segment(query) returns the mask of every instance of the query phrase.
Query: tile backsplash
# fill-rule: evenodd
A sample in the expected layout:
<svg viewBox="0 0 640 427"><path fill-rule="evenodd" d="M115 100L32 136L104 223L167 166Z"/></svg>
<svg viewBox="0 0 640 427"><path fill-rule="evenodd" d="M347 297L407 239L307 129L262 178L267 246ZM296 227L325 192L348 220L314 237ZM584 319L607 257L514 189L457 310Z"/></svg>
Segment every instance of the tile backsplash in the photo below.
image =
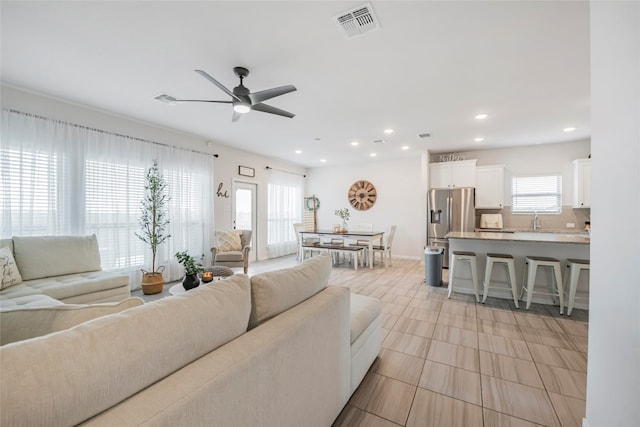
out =
<svg viewBox="0 0 640 427"><path fill-rule="evenodd" d="M585 231L585 221L590 221L590 209L586 208L581 208L575 209L570 206L563 206L561 214L538 214L540 229L539 231L550 230ZM529 230L533 229L533 214L515 214L511 213L511 207L504 209L476 209L476 227L479 227L481 214L502 214L503 218L503 225L504 229L518 229ZM571 223L575 224L575 228L567 228L567 223Z"/></svg>

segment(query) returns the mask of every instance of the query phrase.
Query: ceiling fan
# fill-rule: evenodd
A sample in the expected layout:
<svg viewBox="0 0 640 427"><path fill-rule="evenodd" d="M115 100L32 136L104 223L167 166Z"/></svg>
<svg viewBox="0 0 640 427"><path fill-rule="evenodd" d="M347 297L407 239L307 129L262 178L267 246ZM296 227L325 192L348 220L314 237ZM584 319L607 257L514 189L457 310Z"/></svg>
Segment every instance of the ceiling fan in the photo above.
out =
<svg viewBox="0 0 640 427"><path fill-rule="evenodd" d="M199 74L211 82L232 98L228 101L188 99L177 99L174 97L163 93L154 97L154 99L167 103L173 104L181 102L194 102L225 103L233 105L233 112L232 121L235 122L244 114L252 110L293 118L295 115L291 113L263 103L263 101L297 90L295 86L289 85L273 88L251 93L249 89L243 85L243 79L248 76L249 70L244 67L234 67L234 73L240 80L240 84L231 91L203 70L194 70Z"/></svg>

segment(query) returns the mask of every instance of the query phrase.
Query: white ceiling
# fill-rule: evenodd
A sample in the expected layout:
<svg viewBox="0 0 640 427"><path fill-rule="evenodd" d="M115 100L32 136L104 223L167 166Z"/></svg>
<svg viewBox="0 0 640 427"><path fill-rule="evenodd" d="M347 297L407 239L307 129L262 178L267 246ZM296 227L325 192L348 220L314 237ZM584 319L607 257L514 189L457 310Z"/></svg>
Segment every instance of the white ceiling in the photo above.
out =
<svg viewBox="0 0 640 427"><path fill-rule="evenodd" d="M369 154L376 151L378 160L414 155L426 149L445 152L578 140L590 137L589 3L585 1L454 1L371 1L381 29L346 40L331 18L363 2L319 1L274 2L270 1L134 2L1 2L1 78L4 83L193 134L208 140L311 167L373 161ZM162 91L179 98L229 99L222 91L193 71L201 68L231 89L239 83L232 70L235 65L251 69L245 84L252 92L292 83L299 90L265 102L297 115L291 119L253 111L233 124L231 105L193 103L170 106L152 99ZM483 111L490 116L481 123L473 117ZM430 139L418 139L417 133L431 132ZM390 137L382 132L388 127L396 130ZM562 132L569 125L577 128L573 133ZM353 139L361 142L357 148L349 144ZM485 137L482 143L473 142L475 137ZM373 144L378 139L388 140L386 144Z"/></svg>

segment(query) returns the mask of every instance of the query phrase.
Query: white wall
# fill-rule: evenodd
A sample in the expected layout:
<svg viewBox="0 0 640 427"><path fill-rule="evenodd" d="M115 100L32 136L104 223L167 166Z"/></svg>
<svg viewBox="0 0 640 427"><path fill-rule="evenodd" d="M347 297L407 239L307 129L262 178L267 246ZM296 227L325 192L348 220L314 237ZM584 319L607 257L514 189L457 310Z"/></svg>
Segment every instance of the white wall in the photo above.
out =
<svg viewBox="0 0 640 427"><path fill-rule="evenodd" d="M542 144L524 147L469 151L459 153L467 159L478 159L477 166L497 165L501 164L505 165L505 206L511 206L511 188L510 184L512 176L517 176L551 174L561 174L563 178L563 206L571 206L573 202L573 174L572 161L576 159L585 159L591 153L590 140L582 140L573 142L549 144Z"/></svg>
<svg viewBox="0 0 640 427"><path fill-rule="evenodd" d="M79 105L6 86L1 86L1 107L94 128L179 147L188 148L203 152L219 154L214 167L215 191L222 182L222 192L227 191L230 196L233 180L241 180L258 184L257 223L258 246L256 250L259 259L267 259L266 240L267 185L269 174L265 167L269 166L302 174L306 172L304 168L273 159L267 158L219 144L209 143L202 137L179 132ZM215 197L213 217L216 229L229 229L232 225L232 198ZM255 178L249 178L238 175L238 165L248 166L255 169Z"/></svg>
<svg viewBox="0 0 640 427"><path fill-rule="evenodd" d="M587 399L585 427L640 426L640 275L640 184L640 16L640 2L611 2L591 1L591 20L592 168L592 221L595 225L592 233L591 256L590 316L587 385Z"/></svg>
<svg viewBox="0 0 640 427"><path fill-rule="evenodd" d="M347 206L352 214L348 224L369 223L374 225L374 229L386 231L390 225L398 225L393 244L393 256L422 259L425 236L425 207L426 193L421 184L421 157L415 157L389 161L381 161L357 165L314 168L308 171L307 195L316 195L320 201L320 208L318 212L318 226L322 229L330 229L332 225L342 221L334 215L334 211ZM357 180L368 180L376 187L378 196L375 205L367 211L358 211L351 207L348 198L348 188Z"/></svg>

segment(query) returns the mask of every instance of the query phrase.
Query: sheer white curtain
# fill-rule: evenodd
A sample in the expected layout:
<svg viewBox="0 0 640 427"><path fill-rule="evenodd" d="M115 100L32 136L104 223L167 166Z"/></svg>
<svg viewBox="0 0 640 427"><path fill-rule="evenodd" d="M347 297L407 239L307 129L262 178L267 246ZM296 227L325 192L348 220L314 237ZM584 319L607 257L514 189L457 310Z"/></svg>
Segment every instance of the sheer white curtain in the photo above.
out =
<svg viewBox="0 0 640 427"><path fill-rule="evenodd" d="M170 240L158 247L156 265L165 265L165 280L177 280L183 272L173 256L177 251L187 250L196 257L209 254L213 220L213 157L208 155L11 111L2 111L2 141L0 147L0 236L27 235L96 234L99 242L103 270L123 270L130 274L132 288L139 287L142 268L151 269L151 250L133 234L139 230L138 221L143 194L145 173L155 159L167 183L171 200L168 207Z"/></svg>
<svg viewBox="0 0 640 427"><path fill-rule="evenodd" d="M293 224L297 222L302 222L303 184L303 176L271 169L268 187L268 235L267 250L270 258L295 253L297 249L297 242Z"/></svg>

